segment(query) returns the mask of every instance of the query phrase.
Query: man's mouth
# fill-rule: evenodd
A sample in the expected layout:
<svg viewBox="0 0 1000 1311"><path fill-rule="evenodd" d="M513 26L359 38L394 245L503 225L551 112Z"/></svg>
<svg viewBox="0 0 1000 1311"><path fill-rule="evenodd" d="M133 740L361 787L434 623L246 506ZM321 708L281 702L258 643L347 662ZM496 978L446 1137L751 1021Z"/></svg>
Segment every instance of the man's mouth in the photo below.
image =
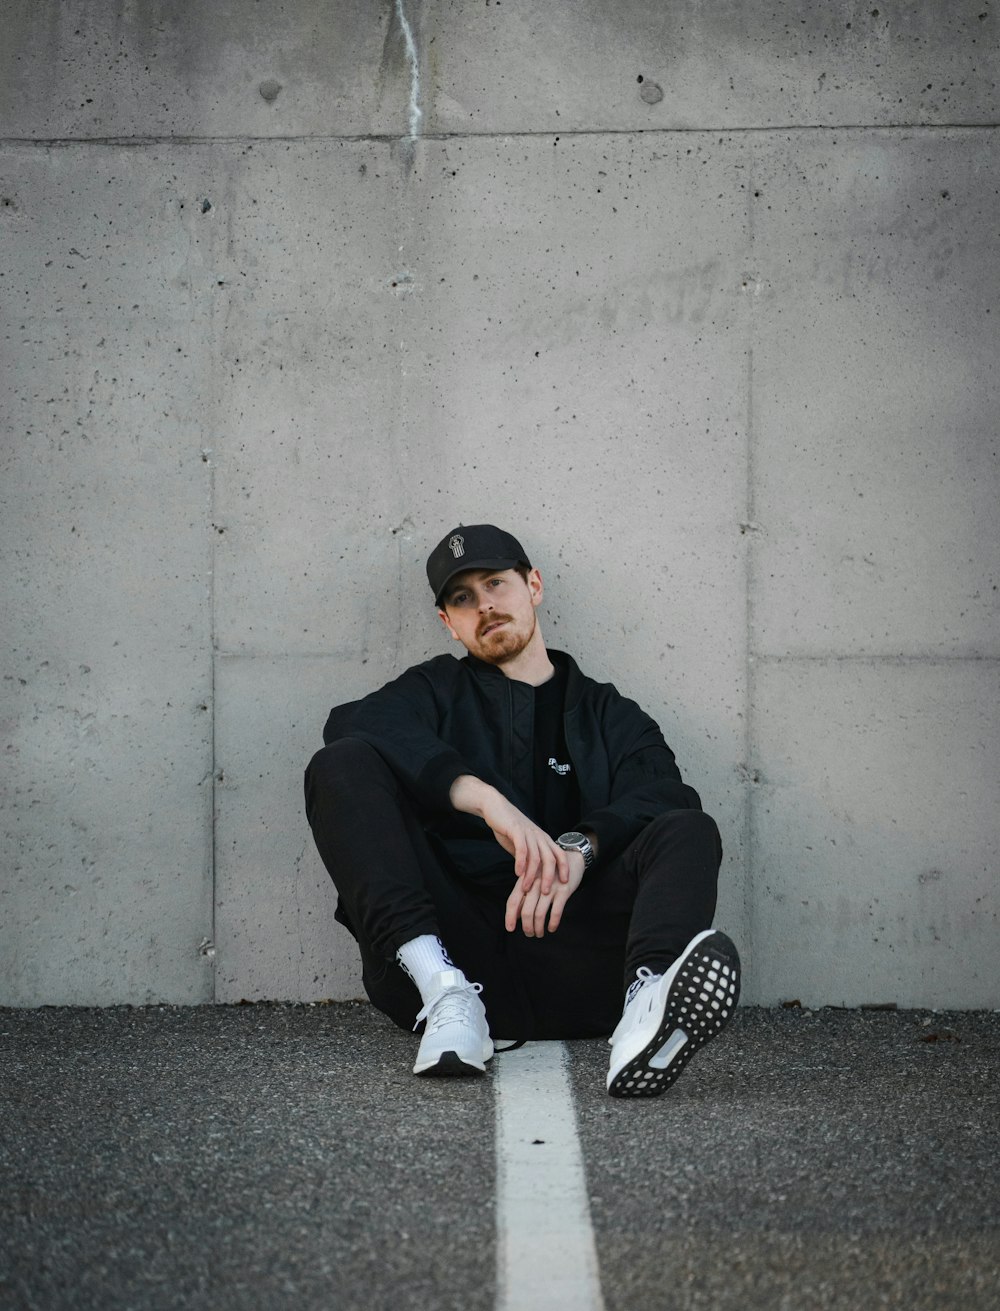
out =
<svg viewBox="0 0 1000 1311"><path fill-rule="evenodd" d="M480 630L479 634L480 638L485 637L505 624L510 621L508 617L503 617L494 620Z"/></svg>

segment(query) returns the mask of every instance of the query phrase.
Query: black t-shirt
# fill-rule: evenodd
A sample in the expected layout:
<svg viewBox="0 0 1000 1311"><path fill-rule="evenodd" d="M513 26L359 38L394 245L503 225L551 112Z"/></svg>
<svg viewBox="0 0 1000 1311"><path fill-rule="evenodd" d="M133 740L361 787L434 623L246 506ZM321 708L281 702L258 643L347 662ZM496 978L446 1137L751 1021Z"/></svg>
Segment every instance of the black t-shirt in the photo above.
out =
<svg viewBox="0 0 1000 1311"><path fill-rule="evenodd" d="M567 673L565 666L556 663L554 677L535 688L534 731L534 819L552 838L576 827L580 817L580 802L579 789L566 746L564 727L564 713Z"/></svg>

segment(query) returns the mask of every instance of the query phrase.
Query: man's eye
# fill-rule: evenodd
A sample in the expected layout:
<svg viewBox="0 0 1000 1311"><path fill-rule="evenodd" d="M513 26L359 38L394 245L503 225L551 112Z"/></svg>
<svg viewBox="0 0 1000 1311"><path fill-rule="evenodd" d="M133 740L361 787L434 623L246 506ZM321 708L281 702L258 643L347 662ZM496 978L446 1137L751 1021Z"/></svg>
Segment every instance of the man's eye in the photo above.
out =
<svg viewBox="0 0 1000 1311"><path fill-rule="evenodd" d="M467 593L457 593L451 599L451 605L460 605L465 603L468 598Z"/></svg>

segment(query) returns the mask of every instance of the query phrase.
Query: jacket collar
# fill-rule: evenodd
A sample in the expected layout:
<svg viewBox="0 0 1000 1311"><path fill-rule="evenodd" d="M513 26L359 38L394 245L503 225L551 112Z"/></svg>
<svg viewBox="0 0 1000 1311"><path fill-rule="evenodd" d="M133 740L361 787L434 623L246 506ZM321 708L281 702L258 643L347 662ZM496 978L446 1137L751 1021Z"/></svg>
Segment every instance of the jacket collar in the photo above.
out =
<svg viewBox="0 0 1000 1311"><path fill-rule="evenodd" d="M585 678L572 656L562 651L547 648L547 654L552 663L562 666L567 671L566 706L567 712L575 707L582 693ZM471 654L467 654L462 660L462 664L466 665L477 679L487 685L501 686L496 680L508 681L501 669L495 665L481 660Z"/></svg>

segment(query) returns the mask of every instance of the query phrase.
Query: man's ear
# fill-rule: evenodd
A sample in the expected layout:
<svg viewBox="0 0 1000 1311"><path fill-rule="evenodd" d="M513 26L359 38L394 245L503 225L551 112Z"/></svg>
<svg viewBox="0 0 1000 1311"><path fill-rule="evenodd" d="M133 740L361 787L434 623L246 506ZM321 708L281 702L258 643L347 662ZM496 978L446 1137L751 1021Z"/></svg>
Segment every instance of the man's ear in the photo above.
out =
<svg viewBox="0 0 1000 1311"><path fill-rule="evenodd" d="M531 596L532 604L536 607L541 604L544 591L542 577L538 568L532 568L528 575L527 583Z"/></svg>
<svg viewBox="0 0 1000 1311"><path fill-rule="evenodd" d="M444 609L439 608L437 612L439 617L451 635L453 639L460 640L458 635L452 626Z"/></svg>

